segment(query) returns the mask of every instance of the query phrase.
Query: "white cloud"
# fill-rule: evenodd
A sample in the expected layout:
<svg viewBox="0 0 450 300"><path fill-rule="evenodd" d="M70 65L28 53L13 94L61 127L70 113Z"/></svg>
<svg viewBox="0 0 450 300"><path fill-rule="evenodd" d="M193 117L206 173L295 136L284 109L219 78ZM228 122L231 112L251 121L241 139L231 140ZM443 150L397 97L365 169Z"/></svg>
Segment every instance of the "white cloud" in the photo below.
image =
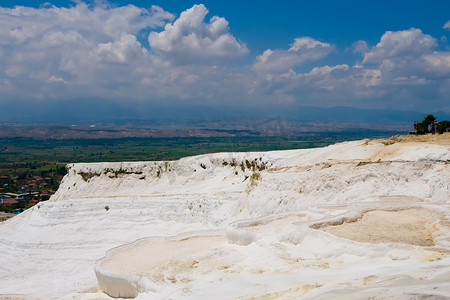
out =
<svg viewBox="0 0 450 300"><path fill-rule="evenodd" d="M222 64L215 67L216 63L245 53L249 50L228 32L228 23L224 18L213 17L207 24L203 22L207 10L202 6L196 6L193 15L191 10L184 12L177 21L169 26L175 30L184 30L177 41L172 31L170 35L172 46L178 45L186 52L180 53L173 51L159 52L155 49L147 48L139 42L138 36L151 28L165 24L165 20L171 20L173 16L157 7L146 9L133 6L114 7L104 3L89 6L79 1L76 6L65 8L48 6L37 9L25 7L7 8L0 7L0 82L4 82L1 89L3 99L39 99L104 98L144 100L175 99L217 99L217 93L224 94L245 92L244 83L251 80L237 73L243 70L231 71ZM197 54L194 48L185 47L186 38L197 36L201 50ZM180 65L172 64L177 54L187 61Z"/></svg>
<svg viewBox="0 0 450 300"><path fill-rule="evenodd" d="M376 46L371 48L364 54L364 58L360 66L361 70L365 70L369 69L376 70L380 75L377 79L377 88L367 95L377 95L393 101L401 108L406 107L410 109L422 109L425 107L423 103L439 103L438 99L444 99L449 97L450 95L445 87L446 82L450 73L450 52L444 51L436 51L435 49L438 45L438 40L428 34L424 34L420 29L410 28L412 29L394 32L388 31L381 37L380 41ZM450 107L441 103L439 107L435 107L435 109L449 109Z"/></svg>
<svg viewBox="0 0 450 300"><path fill-rule="evenodd" d="M61 77L57 77L53 75L48 79L48 82L53 83L62 83L66 84L66 81Z"/></svg>
<svg viewBox="0 0 450 300"><path fill-rule="evenodd" d="M450 20L448 21L444 24L443 29L445 29L450 30Z"/></svg>
<svg viewBox="0 0 450 300"><path fill-rule="evenodd" d="M392 107L414 109L422 109L426 107L425 103L430 106L440 104L433 109L450 109L449 105L437 100L450 98L450 91L447 86L450 74L450 52L442 51L434 51L438 44L436 39L418 29L411 29L397 32L388 31L381 38L379 43L374 47L369 47L365 41L357 41L353 46L356 51L363 54L363 61L351 67L345 64L332 66L327 65L314 67L310 72L297 74L292 70L277 75L273 73L265 77L266 81L258 87L271 97L279 99L290 99L289 101L307 105L331 106L336 105ZM273 53L267 52L258 58L264 64Z"/></svg>
<svg viewBox="0 0 450 300"><path fill-rule="evenodd" d="M342 70L347 71L349 68L349 66L345 64L341 65L338 65L331 67L327 65L322 67L316 67L311 70L312 71L304 75L311 76L315 76L320 75L318 76L328 75L332 72L336 70Z"/></svg>
<svg viewBox="0 0 450 300"><path fill-rule="evenodd" d="M422 78L412 75L414 76L406 77L398 77L393 80L393 84L396 85L408 85L413 86L424 85L430 83L430 81L424 78Z"/></svg>
<svg viewBox="0 0 450 300"><path fill-rule="evenodd" d="M363 87L373 87L380 86L382 82L382 75L381 71L377 69L363 68L358 68L358 66L354 66L353 69L352 75L350 77L354 82L356 86Z"/></svg>
<svg viewBox="0 0 450 300"><path fill-rule="evenodd" d="M140 31L163 26L169 20L173 20L173 15L156 6L146 9L131 5L119 7L114 7L105 2L90 6L78 0L74 6L67 8L60 8L49 5L37 8L19 6L12 8L0 7L0 68L0 80L7 80L13 87L11 97L33 98L53 95L58 98L99 95L101 89L105 94L115 88L120 88L119 84L124 83L124 79L134 80L148 52L137 40L136 36ZM151 59L144 63L151 69ZM120 70L114 64L123 64ZM64 85L55 85L56 82L64 82Z"/></svg>
<svg viewBox="0 0 450 300"><path fill-rule="evenodd" d="M197 5L183 12L174 22L173 15L157 7L146 9L133 6L114 7L105 2L89 6L79 1L75 6L67 8L47 6L36 9L26 7L0 8L0 99L31 99L112 98L124 100L167 101L181 100L211 104L228 101L238 105L242 103L265 105L294 102L298 104L319 106L347 105L364 107L368 102L379 106L408 104L409 110L424 104L423 99L448 99L450 95L450 52L437 49L437 40L417 29L384 33L376 46L370 47L364 40L353 43L353 51L362 55L363 59L353 63L338 61L324 63L319 62L334 50L334 45L309 37L299 37L284 49L268 49L246 64L234 65L225 63L230 59L244 55L249 52L246 46L230 33L228 23L224 18L214 17L205 21L208 11L203 5ZM150 47L142 42L142 33L156 30L148 36ZM307 62L311 69L301 73L297 70L305 68Z"/></svg>
<svg viewBox="0 0 450 300"><path fill-rule="evenodd" d="M367 100L382 93L382 75L379 70L367 68L358 65L351 67L346 64L331 66L327 65L313 68L310 72L298 74L291 70L283 74L272 75L266 78L266 82L260 85L261 94L271 97L276 97L285 101L304 105L319 106L347 105L354 106L364 105Z"/></svg>
<svg viewBox="0 0 450 300"><path fill-rule="evenodd" d="M434 51L438 44L438 40L429 35L425 34L419 29L410 28L412 29L396 32L388 31L381 37L380 41L376 46L371 48L364 54L363 67L367 68L369 66L380 70L383 79L382 86L387 87L394 85L398 86L402 85L407 86L426 86L435 85L442 81L443 77L450 75L450 52L442 51Z"/></svg>
<svg viewBox="0 0 450 300"><path fill-rule="evenodd" d="M408 30L392 32L393 31L387 31L381 38L380 42L374 47L364 54L363 63L380 63L384 60L389 59L411 57L416 57L422 54L430 52L437 44L437 40L431 36L423 33L420 29L412 28Z"/></svg>
<svg viewBox="0 0 450 300"><path fill-rule="evenodd" d="M354 42L352 46L353 50L354 53L358 53L362 54L366 53L369 49L369 47L366 41L359 40L359 41Z"/></svg>
<svg viewBox="0 0 450 300"><path fill-rule="evenodd" d="M295 39L294 42L288 50L273 50L269 49L263 52L263 54L257 57L252 69L259 72L287 72L290 68L308 61L315 61L325 57L334 49L334 46L321 42L310 37L301 37Z"/></svg>
<svg viewBox="0 0 450 300"><path fill-rule="evenodd" d="M26 41L30 38L34 38L50 32L65 32L74 30L87 39L101 39L105 40L120 37L123 32L125 32L136 35L142 28L154 28L162 26L169 20L173 18L173 15L154 5L149 9L141 8L130 5L121 7L97 6L90 7L83 2L77 0L77 5L69 8L59 8L54 6L44 7L38 9L20 6L13 8L6 8L0 7L0 26L2 29L2 37L6 38L16 44L20 44Z"/></svg>
<svg viewBox="0 0 450 300"><path fill-rule="evenodd" d="M98 44L97 48L93 52L94 60L98 62L107 63L127 63L131 61L135 61L139 56L146 56L148 52L147 51L137 40L135 36L130 34L123 34L120 39L116 40L112 42Z"/></svg>
<svg viewBox="0 0 450 300"><path fill-rule="evenodd" d="M321 49L330 48L330 45L326 43L321 42L310 37L302 37L300 38L296 38L291 46L288 51L293 52L298 52L307 49Z"/></svg>
<svg viewBox="0 0 450 300"><path fill-rule="evenodd" d="M432 72L439 75L446 75L450 74L450 52L435 52L424 56L424 59L426 63L426 67L429 72Z"/></svg>
<svg viewBox="0 0 450 300"><path fill-rule="evenodd" d="M236 40L229 32L228 22L223 18L215 16L210 19L208 23L204 22L208 11L204 5L193 5L193 7L181 13L180 17L172 24L167 24L162 32L153 32L149 35L148 40L152 50L161 56L177 65L181 65L197 63L210 63L239 56L248 53L247 47L242 43Z"/></svg>

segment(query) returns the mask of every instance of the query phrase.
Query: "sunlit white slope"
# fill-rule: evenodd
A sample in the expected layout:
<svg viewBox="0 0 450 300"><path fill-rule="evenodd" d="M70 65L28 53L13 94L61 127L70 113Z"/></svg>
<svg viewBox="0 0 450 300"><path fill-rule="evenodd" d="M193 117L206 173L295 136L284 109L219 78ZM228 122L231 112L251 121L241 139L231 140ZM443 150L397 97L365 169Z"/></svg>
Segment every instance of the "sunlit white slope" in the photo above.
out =
<svg viewBox="0 0 450 300"><path fill-rule="evenodd" d="M133 291L139 298L157 299L168 297L175 299L226 299L251 297L328 299L348 295L363 298L382 295L386 297L411 297L424 294L450 296L450 288L447 283L450 276L450 219L450 142L446 135L426 139L397 137L386 140L346 142L319 149L281 151L258 153L225 153L197 156L170 162L149 162L72 164L58 191L51 199L0 225L0 294L19 294L47 298L109 298L99 290L96 274L112 274L136 286ZM128 251L134 251L139 263L146 257L150 270L134 270L129 266L144 267L126 259ZM361 228L375 228L371 239L353 227L345 227L348 221L357 221ZM396 230L406 238L401 244L389 239L389 230ZM118 258L112 259L109 251L110 264L100 260L109 250L118 246ZM176 242L185 247L187 252L169 255L170 249L177 249ZM161 249L161 257L148 258L149 249ZM207 246L194 248L187 242L198 240ZM113 293L107 283L101 287L107 292ZM209 235L215 242L207 247ZM378 225L375 220L385 220Z"/></svg>

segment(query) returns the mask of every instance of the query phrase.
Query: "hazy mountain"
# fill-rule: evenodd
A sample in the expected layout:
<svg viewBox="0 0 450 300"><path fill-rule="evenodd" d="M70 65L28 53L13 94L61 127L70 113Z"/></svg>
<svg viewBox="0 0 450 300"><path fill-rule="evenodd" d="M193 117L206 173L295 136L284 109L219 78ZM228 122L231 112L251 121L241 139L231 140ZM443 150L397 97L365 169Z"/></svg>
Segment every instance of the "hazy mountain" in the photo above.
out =
<svg viewBox="0 0 450 300"><path fill-rule="evenodd" d="M144 125L165 125L169 124L182 125L193 125L206 122L219 122L246 118L255 119L280 118L287 120L311 122L336 122L377 124L404 123L411 123L415 120L422 120L426 114L431 113L435 115L438 120L450 119L450 113L429 111L424 112L380 109L362 109L350 107L336 107L326 108L290 105L282 105L274 107L257 108L248 106L218 106L196 105L180 102L176 105L170 105L140 102L120 102L104 100L94 100L84 99L80 100L54 102L50 105L44 105L38 102L16 102L0 103L0 118L3 123L48 124L87 124L94 123Z"/></svg>

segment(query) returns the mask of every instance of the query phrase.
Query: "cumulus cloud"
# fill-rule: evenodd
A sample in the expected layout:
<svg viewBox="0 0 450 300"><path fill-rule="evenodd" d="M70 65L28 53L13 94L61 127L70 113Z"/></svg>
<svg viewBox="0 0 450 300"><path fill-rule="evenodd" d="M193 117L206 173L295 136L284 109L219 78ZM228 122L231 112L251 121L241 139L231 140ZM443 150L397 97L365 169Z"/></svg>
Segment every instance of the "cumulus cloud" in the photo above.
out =
<svg viewBox="0 0 450 300"><path fill-rule="evenodd" d="M61 77L57 77L53 75L48 79L49 82L54 83L62 83L66 84L66 81Z"/></svg>
<svg viewBox="0 0 450 300"><path fill-rule="evenodd" d="M425 55L423 58L425 62L427 70L430 72L434 73L437 75L449 75L450 73L450 52L433 52L433 53Z"/></svg>
<svg viewBox="0 0 450 300"><path fill-rule="evenodd" d="M318 106L347 105L364 107L369 103L383 107L390 105L400 107L407 102L409 110L424 104L423 99L448 99L450 95L450 52L439 50L437 40L419 29L385 32L376 45L370 45L365 41L355 41L352 51L361 55L354 63L340 61L321 63L336 47L332 44L309 37L298 37L284 49L268 49L256 57L248 59L248 63L238 65L228 64L229 60L250 53L246 45L231 34L228 22L219 16L206 19L208 11L204 5L196 5L182 13L178 18L158 7L141 8L131 5L119 7L96 1L92 6L79 1L73 7L63 8L48 5L37 9L28 7L0 8L0 99L45 99L102 98L123 100L166 101L181 100L212 104L225 101L239 105L244 102L262 105L274 105L278 103L293 103ZM301 73L297 67L307 64L312 68ZM149 45L142 43L143 32L148 33Z"/></svg>
<svg viewBox="0 0 450 300"><path fill-rule="evenodd" d="M75 5L67 8L48 5L38 8L22 7L6 8L0 7L0 67L1 99L59 99L82 98L151 99L155 101L166 98L199 99L212 98L221 87L211 80L221 81L231 73L221 62L246 54L249 49L229 33L228 22L223 18L213 17L208 21L204 21L208 10L202 5L197 5L185 11L172 23L174 16L156 5L147 9L131 5L123 6L113 6L105 1L96 1L90 5L78 0ZM142 34L153 31L149 34L150 48L141 42Z"/></svg>
<svg viewBox="0 0 450 300"><path fill-rule="evenodd" d="M193 7L183 12L177 20L172 24L167 24L162 32L152 32L148 38L149 43L153 51L160 55L165 59L179 65L198 63L209 63L239 56L248 53L247 47L230 34L228 23L224 18L214 16L207 22L204 21L208 11L204 5L193 5Z"/></svg>
<svg viewBox="0 0 450 300"><path fill-rule="evenodd" d="M256 58L256 61L253 65L253 70L260 72L285 72L295 66L308 61L315 61L325 57L334 49L334 46L327 43L322 42L310 37L299 37L294 40L294 42L288 50L274 50L268 49L261 55Z"/></svg>
<svg viewBox="0 0 450 300"><path fill-rule="evenodd" d="M252 68L266 71L261 79L259 87L263 94L276 99L307 105L331 106L336 105L392 107L404 107L420 109L424 107L424 103L440 103L440 109L449 108L436 99L450 98L449 90L446 86L449 80L450 72L450 52L436 50L438 43L436 39L424 33L419 29L412 28L404 31L388 31L384 33L377 44L371 48L365 41L358 41L353 44L353 52L362 54L363 60L351 66L346 64L328 65L320 65L313 67L311 71L304 73L297 73L290 68L301 59L295 60L288 51L278 51L268 50L260 56ZM274 67L270 68L269 62L272 56ZM275 68L285 63L282 68Z"/></svg>
<svg viewBox="0 0 450 300"><path fill-rule="evenodd" d="M156 6L146 9L131 5L118 7L110 6L107 2L91 5L77 1L75 6L64 8L47 5L40 8L17 6L13 8L0 8L0 71L0 80L4 79L14 87L12 97L20 97L29 99L51 97L66 98L70 96L85 96L90 93L97 94L100 89L109 90L124 78L113 64L127 64L121 71L126 73L131 80L148 52L135 38L141 30L161 27L168 21L173 19L173 15ZM112 66L105 66L108 62ZM56 86L55 83L64 83Z"/></svg>
<svg viewBox="0 0 450 300"><path fill-rule="evenodd" d="M73 29L80 34L88 39L100 39L117 38L124 32L132 34L136 34L143 28L154 28L162 26L169 20L173 19L173 15L154 5L149 9L141 8L131 5L119 7L112 7L105 5L91 7L82 1L77 1L77 6L66 8L60 8L53 6L47 6L36 9L28 7L18 6L11 8L6 8L0 7L0 24L3 34L16 44L20 44L26 41L30 38L53 32L60 32L64 33Z"/></svg>
<svg viewBox="0 0 450 300"><path fill-rule="evenodd" d="M354 42L352 46L354 54L355 53L363 54L366 53L369 49L369 47L366 41L359 40L359 41Z"/></svg>
<svg viewBox="0 0 450 300"><path fill-rule="evenodd" d="M320 106L334 106L338 105L361 106L367 105L367 100L381 95L382 73L376 69L366 68L359 65L351 66L344 64L331 66L327 65L315 67L310 71L305 73L296 73L291 69L288 73L274 74L265 77L265 82L258 87L262 94L270 98L280 99L281 102L295 103L303 105Z"/></svg>
<svg viewBox="0 0 450 300"><path fill-rule="evenodd" d="M445 29L450 30L450 20L448 21L444 24L443 29Z"/></svg>
<svg viewBox="0 0 450 300"><path fill-rule="evenodd" d="M437 40L431 36L423 33L420 29L411 28L410 30L396 31L397 32L388 31L382 36L380 42L374 47L364 54L363 63L379 63L384 60L396 58L416 57L428 52L433 48L437 46Z"/></svg>
<svg viewBox="0 0 450 300"><path fill-rule="evenodd" d="M146 49L139 43L134 35L124 33L119 39L112 42L104 43L100 43L92 53L94 60L98 62L111 63L126 63L131 61L135 61L139 56L144 56L148 53Z"/></svg>
<svg viewBox="0 0 450 300"><path fill-rule="evenodd" d="M450 53L443 51L436 51L438 44L438 40L429 35L424 33L419 29L412 28L407 30L393 32L389 31L382 35L379 43L375 46L368 49L363 55L363 59L359 68L362 70L372 69L377 71L380 75L377 79L377 86L376 93L386 98L395 99L401 99L410 107L415 105L420 106L420 102L424 99L436 99L449 96L439 96L440 91L446 91L444 87L446 79L450 74Z"/></svg>
<svg viewBox="0 0 450 300"><path fill-rule="evenodd" d="M381 37L380 41L376 46L371 48L364 54L363 65L379 69L382 72L384 85L388 86L392 84L405 86L434 84L450 74L450 52L434 50L438 44L437 40L431 36L423 33L420 29L412 28L408 30L394 32L388 31Z"/></svg>

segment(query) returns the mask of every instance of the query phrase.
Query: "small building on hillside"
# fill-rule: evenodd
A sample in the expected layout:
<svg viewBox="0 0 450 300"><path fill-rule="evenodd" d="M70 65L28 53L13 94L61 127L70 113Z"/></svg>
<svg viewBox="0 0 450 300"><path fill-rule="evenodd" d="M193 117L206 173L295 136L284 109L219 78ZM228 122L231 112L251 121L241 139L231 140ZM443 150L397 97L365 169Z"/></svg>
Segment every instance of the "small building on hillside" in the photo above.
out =
<svg viewBox="0 0 450 300"><path fill-rule="evenodd" d="M11 199L12 198L8 199L0 199L0 204L3 205L11 205L19 203L17 202L19 201L15 199Z"/></svg>

